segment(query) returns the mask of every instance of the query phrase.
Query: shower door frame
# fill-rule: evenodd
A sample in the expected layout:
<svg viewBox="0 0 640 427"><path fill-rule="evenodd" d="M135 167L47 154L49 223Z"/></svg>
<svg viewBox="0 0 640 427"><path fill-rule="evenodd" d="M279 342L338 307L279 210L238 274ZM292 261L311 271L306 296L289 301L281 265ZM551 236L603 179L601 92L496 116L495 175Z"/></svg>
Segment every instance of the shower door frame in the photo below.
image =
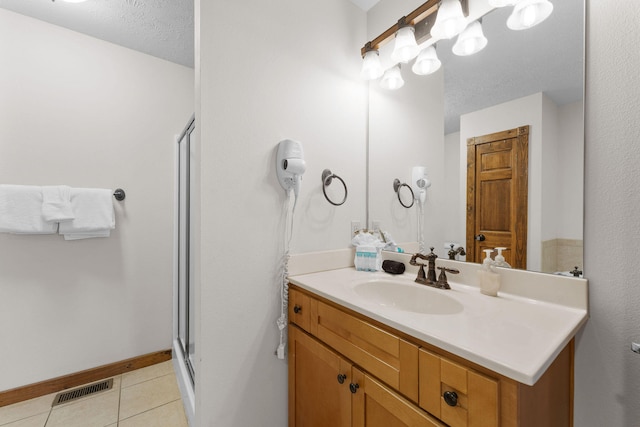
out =
<svg viewBox="0 0 640 427"><path fill-rule="evenodd" d="M191 182L193 178L191 174L191 135L195 128L195 118L193 114L184 129L176 140L175 171L175 198L174 253L174 303L173 340L174 354L173 359L187 417L192 421L195 415L195 312L195 296L193 266L194 261L191 257L192 248L191 229Z"/></svg>

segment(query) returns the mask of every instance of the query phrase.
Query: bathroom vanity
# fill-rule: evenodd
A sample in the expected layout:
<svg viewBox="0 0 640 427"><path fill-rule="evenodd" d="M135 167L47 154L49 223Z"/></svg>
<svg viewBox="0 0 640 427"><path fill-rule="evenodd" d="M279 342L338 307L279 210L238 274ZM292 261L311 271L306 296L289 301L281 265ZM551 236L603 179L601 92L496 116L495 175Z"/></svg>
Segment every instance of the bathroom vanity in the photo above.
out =
<svg viewBox="0 0 640 427"><path fill-rule="evenodd" d="M481 295L475 286L451 283L452 290L440 290L413 283L413 275L391 276L385 273L368 273L347 268L290 277L289 303L289 426L500 426L572 426L573 366L573 336L587 319L586 280L558 282L552 276L541 276L556 281L547 287L550 291L560 283L567 288L549 296L542 285L532 292L539 296L510 294L505 291L516 291L534 275L512 285L508 276L506 290L496 298ZM508 271L507 275L536 273Z"/></svg>

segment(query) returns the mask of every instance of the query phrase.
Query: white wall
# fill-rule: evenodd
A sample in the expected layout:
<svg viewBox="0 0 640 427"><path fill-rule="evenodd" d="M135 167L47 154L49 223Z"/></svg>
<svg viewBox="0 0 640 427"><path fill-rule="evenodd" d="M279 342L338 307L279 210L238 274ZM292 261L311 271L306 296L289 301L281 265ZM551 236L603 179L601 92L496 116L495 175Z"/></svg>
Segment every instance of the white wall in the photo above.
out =
<svg viewBox="0 0 640 427"><path fill-rule="evenodd" d="M173 138L183 127L193 110L193 70L0 9L0 94L0 183L39 185L65 184L75 187L124 188L127 194L126 201L116 203L116 229L109 238L66 242L61 236L27 236L0 234L0 391L171 347L172 315Z"/></svg>
<svg viewBox="0 0 640 427"><path fill-rule="evenodd" d="M370 82L369 123L369 183L370 187L369 214L371 221L381 221L381 228L389 232L398 243L417 241L418 203L408 209L401 205L393 188L394 179L411 184L413 166L426 166L432 186L427 190L427 199L424 206L423 220L425 247L434 246L439 249L444 238L442 208L442 202L445 196L444 153L443 75L441 71L429 76L417 76L407 68L402 71L406 86L394 91L380 89L377 82ZM406 205L410 199L410 193L407 188L402 188L401 193Z"/></svg>
<svg viewBox="0 0 640 427"><path fill-rule="evenodd" d="M199 41L196 85L201 97L196 112L199 127L201 220L199 234L201 239L199 291L200 301L200 329L197 336L199 365L196 372L196 415L199 426L285 426L287 422L287 364L274 356L278 341L276 322L280 312L278 270L283 248L285 192L278 184L275 172L276 143L285 138L294 138L303 144L307 165L296 213L292 253L349 247L349 220L364 220L365 205L366 109L366 84L359 80L360 64L359 50L366 36L365 13L346 0L314 2L249 0L245 1L196 1L196 37ZM329 168L345 180L349 188L349 200L340 207L331 206L322 196L321 175L323 168Z"/></svg>
<svg viewBox="0 0 640 427"><path fill-rule="evenodd" d="M577 341L575 379L575 427L625 427L638 425L640 406L638 382L640 375L640 356L630 351L630 342L640 342L640 286L640 274L637 258L640 236L638 213L640 206L640 177L638 173L640 129L640 102L638 97L640 57L634 54L640 42L638 27L640 11L635 0L619 0L612 8L610 2L587 0L587 10L585 172L585 275L589 280L590 318Z"/></svg>

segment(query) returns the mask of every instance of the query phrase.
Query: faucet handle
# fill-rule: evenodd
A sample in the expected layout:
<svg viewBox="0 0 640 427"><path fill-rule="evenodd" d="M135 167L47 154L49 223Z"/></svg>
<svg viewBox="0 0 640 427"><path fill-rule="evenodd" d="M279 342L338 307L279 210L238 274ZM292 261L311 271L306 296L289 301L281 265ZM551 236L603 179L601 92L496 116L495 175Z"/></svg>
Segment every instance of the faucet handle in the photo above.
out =
<svg viewBox="0 0 640 427"><path fill-rule="evenodd" d="M450 287L447 281L446 272L448 272L452 274L458 274L460 271L456 269L449 268L443 267L436 267L441 271L436 284L438 288L445 289L450 289Z"/></svg>

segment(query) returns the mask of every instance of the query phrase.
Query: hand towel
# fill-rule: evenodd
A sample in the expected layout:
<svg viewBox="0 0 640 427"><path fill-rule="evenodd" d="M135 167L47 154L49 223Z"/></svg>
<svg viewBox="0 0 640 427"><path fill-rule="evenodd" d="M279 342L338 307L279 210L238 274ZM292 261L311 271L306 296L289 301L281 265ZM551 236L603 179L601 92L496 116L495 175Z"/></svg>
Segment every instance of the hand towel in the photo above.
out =
<svg viewBox="0 0 640 427"><path fill-rule="evenodd" d="M47 223L42 216L42 204L43 200L42 187L38 186L8 185L0 185L0 232L4 232L20 234L53 234L57 232L58 223Z"/></svg>
<svg viewBox="0 0 640 427"><path fill-rule="evenodd" d="M71 205L70 198L70 187L62 185L58 186L46 186L42 187L43 200L42 207L42 213L43 217L46 222L61 222L71 220L75 218Z"/></svg>
<svg viewBox="0 0 640 427"><path fill-rule="evenodd" d="M63 234L66 240L74 240L95 237L108 237L111 229L115 229L115 217L113 205L113 190L107 189L71 188L70 193L70 197L71 207L75 216L72 220L60 223L59 230L59 234Z"/></svg>

